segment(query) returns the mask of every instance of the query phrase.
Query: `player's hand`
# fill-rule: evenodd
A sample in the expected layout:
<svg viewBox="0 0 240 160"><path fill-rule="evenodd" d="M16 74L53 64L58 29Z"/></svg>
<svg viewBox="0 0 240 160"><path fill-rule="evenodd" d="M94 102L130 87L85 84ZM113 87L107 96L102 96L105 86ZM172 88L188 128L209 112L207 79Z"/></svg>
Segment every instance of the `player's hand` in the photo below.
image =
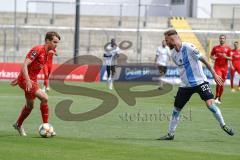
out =
<svg viewBox="0 0 240 160"><path fill-rule="evenodd" d="M218 75L215 73L214 72L214 76L213 74L215 82L219 85L222 86L223 86L224 82L222 78Z"/></svg>
<svg viewBox="0 0 240 160"><path fill-rule="evenodd" d="M228 59L230 57L226 57L228 56L224 53L222 54L224 58Z"/></svg>
<svg viewBox="0 0 240 160"><path fill-rule="evenodd" d="M11 81L10 85L12 86L16 86L18 83L18 79L13 79L15 80Z"/></svg>
<svg viewBox="0 0 240 160"><path fill-rule="evenodd" d="M209 57L214 61L218 58L214 55L213 55Z"/></svg>
<svg viewBox="0 0 240 160"><path fill-rule="evenodd" d="M32 83L31 80L27 80L26 83L26 90L29 91L30 91L32 87Z"/></svg>
<svg viewBox="0 0 240 160"><path fill-rule="evenodd" d="M49 50L48 53L50 54L54 54L52 55L58 56L56 51L52 50Z"/></svg>

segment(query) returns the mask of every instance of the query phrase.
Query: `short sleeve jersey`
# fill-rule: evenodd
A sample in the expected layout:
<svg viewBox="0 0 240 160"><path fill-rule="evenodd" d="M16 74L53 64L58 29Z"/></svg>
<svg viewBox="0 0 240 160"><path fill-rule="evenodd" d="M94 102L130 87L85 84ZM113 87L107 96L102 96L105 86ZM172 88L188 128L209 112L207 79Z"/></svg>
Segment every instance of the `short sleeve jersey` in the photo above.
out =
<svg viewBox="0 0 240 160"><path fill-rule="evenodd" d="M216 58L214 65L215 68L226 68L227 70L228 66L228 60L223 56L224 54L229 57L231 56L231 48L229 46L225 45L223 46L220 45L216 46L212 49L211 56L215 56Z"/></svg>
<svg viewBox="0 0 240 160"><path fill-rule="evenodd" d="M171 56L173 61L178 67L179 72L181 81L180 86L181 87L194 87L203 83L206 81L207 81L207 79L203 71L202 65L199 59L201 58L201 55L198 50L193 44L185 42L182 42L182 45L179 51L177 51L174 49L172 49L172 53Z"/></svg>
<svg viewBox="0 0 240 160"><path fill-rule="evenodd" d="M25 59L30 59L32 61L28 66L28 71L29 77L32 81L37 82L37 76L41 70L44 66L47 61L47 54L44 45L40 45L33 47L28 53ZM19 74L18 80L20 81L24 81L24 76L22 72Z"/></svg>

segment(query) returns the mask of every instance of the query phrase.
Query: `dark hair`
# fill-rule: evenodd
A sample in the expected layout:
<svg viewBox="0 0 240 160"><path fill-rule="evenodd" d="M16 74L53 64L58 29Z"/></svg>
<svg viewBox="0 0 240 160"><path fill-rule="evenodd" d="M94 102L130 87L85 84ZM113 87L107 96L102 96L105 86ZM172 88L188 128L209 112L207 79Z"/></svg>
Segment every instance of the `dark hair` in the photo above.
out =
<svg viewBox="0 0 240 160"><path fill-rule="evenodd" d="M175 29L171 29L165 32L164 33L165 36L178 35L177 31Z"/></svg>
<svg viewBox="0 0 240 160"><path fill-rule="evenodd" d="M235 41L233 42L238 44L238 41Z"/></svg>
<svg viewBox="0 0 240 160"><path fill-rule="evenodd" d="M226 35L222 34L219 36L219 38L223 36L224 36L226 40Z"/></svg>
<svg viewBox="0 0 240 160"><path fill-rule="evenodd" d="M54 36L56 36L60 41L61 39L60 35L56 32L54 31L49 31L51 32L47 32L45 37L45 41L48 40L52 41Z"/></svg>
<svg viewBox="0 0 240 160"><path fill-rule="evenodd" d="M111 42L111 47L116 47L117 46L116 41L114 38L112 38L110 44Z"/></svg>

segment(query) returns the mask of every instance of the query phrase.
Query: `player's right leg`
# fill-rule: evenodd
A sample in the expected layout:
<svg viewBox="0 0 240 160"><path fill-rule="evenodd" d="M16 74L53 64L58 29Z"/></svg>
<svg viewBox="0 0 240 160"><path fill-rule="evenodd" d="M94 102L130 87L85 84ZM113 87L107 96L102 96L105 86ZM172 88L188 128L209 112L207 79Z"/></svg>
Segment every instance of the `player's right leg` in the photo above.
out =
<svg viewBox="0 0 240 160"><path fill-rule="evenodd" d="M174 138L174 134L178 123L180 119L180 112L185 105L189 100L194 92L195 91L191 88L181 88L181 86L178 90L177 95L176 95L171 119L169 123L169 126L167 135L163 136L156 140L173 140Z"/></svg>
<svg viewBox="0 0 240 160"><path fill-rule="evenodd" d="M51 66L48 66L47 80L46 85L46 91L49 92L50 91L49 84L49 78L51 71Z"/></svg>
<svg viewBox="0 0 240 160"><path fill-rule="evenodd" d="M110 66L106 66L107 76L107 84L109 87L110 77Z"/></svg>
<svg viewBox="0 0 240 160"><path fill-rule="evenodd" d="M215 103L220 104L221 104L220 97L221 89L222 87L220 85L216 84L216 91L215 95L216 93L215 98ZM216 68L216 66L214 69L217 75L220 75L218 76L222 77L222 73L220 68Z"/></svg>
<svg viewBox="0 0 240 160"><path fill-rule="evenodd" d="M116 70L115 69L116 66L114 65L112 66L110 66L110 73L111 77L109 83L109 89L112 90L113 88L113 83Z"/></svg>
<svg viewBox="0 0 240 160"><path fill-rule="evenodd" d="M28 117L32 110L34 106L34 104L35 94L34 96L35 91L38 87L33 81L32 85L33 85L30 91L27 91L26 89L26 85L25 81L18 81L18 83L19 87L23 89L25 93L26 104L25 105L20 113L20 114L17 121L13 125L14 128L18 131L21 136L26 136L26 134L22 126L23 123L26 118Z"/></svg>
<svg viewBox="0 0 240 160"><path fill-rule="evenodd" d="M167 71L167 67L165 66L158 65L160 66L158 66L159 72L159 85L158 89L161 90L163 89L163 84L164 84L162 79L165 75Z"/></svg>
<svg viewBox="0 0 240 160"><path fill-rule="evenodd" d="M26 97L26 104L22 109L22 111L21 111L19 116L17 122L13 124L13 126L18 132L20 136L27 136L27 135L22 125L25 119L28 117L32 110L34 106L34 100L32 99L27 99Z"/></svg>

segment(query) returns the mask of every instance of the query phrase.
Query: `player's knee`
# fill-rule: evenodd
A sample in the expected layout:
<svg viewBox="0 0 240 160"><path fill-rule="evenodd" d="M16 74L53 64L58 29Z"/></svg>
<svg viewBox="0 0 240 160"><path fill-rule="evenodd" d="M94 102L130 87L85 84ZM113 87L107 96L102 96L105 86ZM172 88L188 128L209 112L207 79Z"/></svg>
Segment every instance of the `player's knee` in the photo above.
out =
<svg viewBox="0 0 240 160"><path fill-rule="evenodd" d="M34 103L27 103L26 106L28 108L33 109L34 105Z"/></svg>
<svg viewBox="0 0 240 160"><path fill-rule="evenodd" d="M48 96L46 95L42 97L41 102L43 103L47 103L48 101Z"/></svg>
<svg viewBox="0 0 240 160"><path fill-rule="evenodd" d="M213 101L215 100L210 99L206 101L205 102L207 106L208 107L212 106L215 102Z"/></svg>

